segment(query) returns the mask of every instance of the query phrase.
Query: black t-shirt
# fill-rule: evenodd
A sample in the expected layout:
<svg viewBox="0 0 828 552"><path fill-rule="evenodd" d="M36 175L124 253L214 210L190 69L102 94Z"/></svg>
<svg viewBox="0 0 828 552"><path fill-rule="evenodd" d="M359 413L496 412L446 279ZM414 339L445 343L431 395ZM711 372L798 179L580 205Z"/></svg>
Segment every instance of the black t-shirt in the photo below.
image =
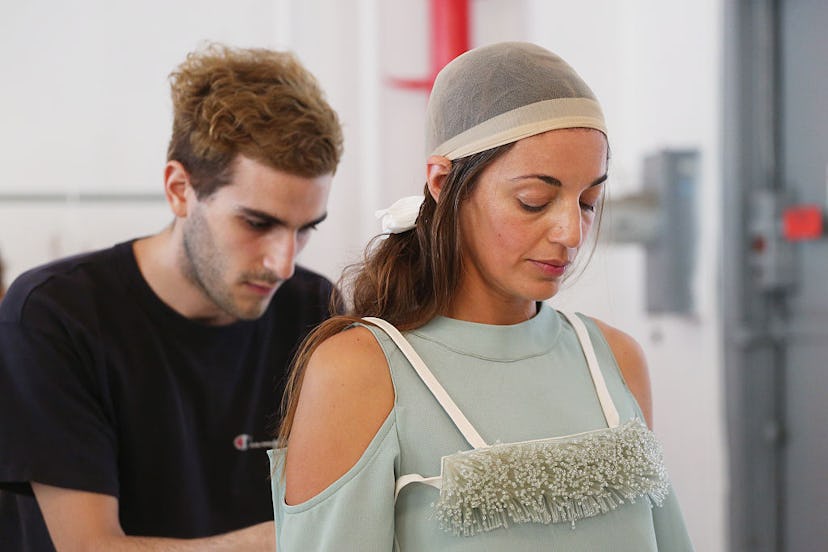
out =
<svg viewBox="0 0 828 552"><path fill-rule="evenodd" d="M0 305L0 547L4 550L53 550L28 481L112 495L119 499L121 525L127 534L190 538L217 534L273 519L267 457L289 362L298 344L308 331L327 317L332 284L323 277L297 266L295 275L280 287L264 315L255 321L241 321L225 326L206 326L184 318L158 299L140 274L130 241L106 250L69 258L29 271L17 279Z"/></svg>

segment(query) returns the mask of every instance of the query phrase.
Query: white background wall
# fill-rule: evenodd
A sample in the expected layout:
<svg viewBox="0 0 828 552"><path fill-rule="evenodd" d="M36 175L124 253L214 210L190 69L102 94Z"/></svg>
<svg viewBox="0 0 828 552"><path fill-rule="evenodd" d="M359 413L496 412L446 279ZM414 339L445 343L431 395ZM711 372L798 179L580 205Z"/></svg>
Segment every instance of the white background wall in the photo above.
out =
<svg viewBox="0 0 828 552"><path fill-rule="evenodd" d="M648 316L644 309L645 283L643 252L640 247L600 245L588 271L554 302L592 314L630 333L643 345L649 361L653 388L656 431L664 443L669 468L697 551L725 550L726 459L725 454L721 340L718 290L720 155L719 138L722 38L719 0L681 1L633 0L627 1L583 0L577 3L536 0L527 4L528 23L527 38L556 51L578 69L602 101L610 128L612 153L610 197L619 197L639 189L642 157L661 149L695 148L701 152L696 272L693 276L696 307L693 317Z"/></svg>
<svg viewBox="0 0 828 552"><path fill-rule="evenodd" d="M331 198L330 216L304 254L303 262L335 279L377 229L372 212L401 196L421 192L424 180L423 121L426 93L391 87L390 78L421 78L429 72L427 0L244 0L231 3L215 0L127 3L90 0L4 2L0 8L0 62L4 80L0 92L0 195L56 193L68 196L59 203L0 200L0 250L11 278L29 267L58 256L157 231L172 218L161 197L161 176L171 119L166 76L187 53L208 39L240 46L291 47L318 77L346 127L346 151ZM720 0L471 0L473 46L500 40L532 40L560 54L581 72L603 103L611 133L610 195L616 198L639 189L642 156L664 148L698 148L702 155L698 249L694 284L696 307L693 317L649 316L644 311L643 253L638 246L601 244L587 272L552 302L595 315L629 332L643 344L651 364L657 431L665 445L668 464L697 550L716 552L725 550L725 470L718 302L719 150L721 39ZM81 192L158 194L157 202L82 204L72 197Z"/></svg>

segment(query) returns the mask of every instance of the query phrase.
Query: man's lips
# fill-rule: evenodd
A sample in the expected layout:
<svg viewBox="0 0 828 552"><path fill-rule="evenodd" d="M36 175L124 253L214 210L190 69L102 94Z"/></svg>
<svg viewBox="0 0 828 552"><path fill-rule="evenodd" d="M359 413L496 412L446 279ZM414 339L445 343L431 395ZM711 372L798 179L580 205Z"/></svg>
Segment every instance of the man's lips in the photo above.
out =
<svg viewBox="0 0 828 552"><path fill-rule="evenodd" d="M277 283L253 282L248 281L244 283L248 288L257 293L261 295L268 295L274 291L277 286Z"/></svg>

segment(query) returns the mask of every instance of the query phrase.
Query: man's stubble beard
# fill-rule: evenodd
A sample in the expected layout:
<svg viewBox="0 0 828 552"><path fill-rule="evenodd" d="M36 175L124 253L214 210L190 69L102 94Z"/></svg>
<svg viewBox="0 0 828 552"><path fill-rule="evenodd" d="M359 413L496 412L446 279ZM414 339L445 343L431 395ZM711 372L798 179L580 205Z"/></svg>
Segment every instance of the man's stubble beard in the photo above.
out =
<svg viewBox="0 0 828 552"><path fill-rule="evenodd" d="M234 298L229 284L224 281L223 277L227 271L227 259L218 249L208 224L201 210L199 206L187 220L183 230L183 254L180 260L182 271L186 278L202 292L219 310L236 319L251 320L258 318L263 314L269 304L269 300L253 304L251 308L243 309Z"/></svg>

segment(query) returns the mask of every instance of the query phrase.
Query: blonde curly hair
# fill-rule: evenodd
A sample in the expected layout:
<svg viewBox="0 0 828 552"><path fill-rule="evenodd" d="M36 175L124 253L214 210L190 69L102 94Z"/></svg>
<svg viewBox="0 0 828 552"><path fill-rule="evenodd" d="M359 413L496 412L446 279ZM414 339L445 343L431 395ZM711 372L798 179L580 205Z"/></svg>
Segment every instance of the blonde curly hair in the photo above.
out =
<svg viewBox="0 0 828 552"><path fill-rule="evenodd" d="M291 53L260 49L237 49L213 43L202 50L190 53L170 76L174 116L172 135L166 159L180 161L190 174L198 198L207 197L220 187L229 183L232 176L231 162L240 154L276 169L302 177L313 177L334 173L342 154L342 131L337 115L327 102L316 80Z"/></svg>

